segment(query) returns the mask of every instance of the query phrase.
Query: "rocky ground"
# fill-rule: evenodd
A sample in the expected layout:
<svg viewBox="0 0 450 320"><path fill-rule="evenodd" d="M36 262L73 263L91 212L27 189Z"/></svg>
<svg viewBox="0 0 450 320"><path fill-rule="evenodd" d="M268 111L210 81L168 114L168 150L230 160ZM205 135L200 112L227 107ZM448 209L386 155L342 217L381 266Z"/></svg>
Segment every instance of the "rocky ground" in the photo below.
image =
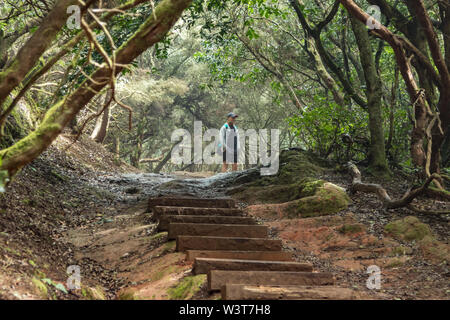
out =
<svg viewBox="0 0 450 320"><path fill-rule="evenodd" d="M385 211L374 195L354 194L348 197L342 188L347 188L350 182L346 175L322 160L301 156L295 152L284 155L280 173L275 177L260 177L257 170L252 169L244 173L214 175L208 173L160 175L143 173L116 160L102 148L87 139L72 145L69 137L63 135L45 154L23 170L13 181L7 193L0 197L0 299L215 299L218 295L208 295L205 289L205 275L192 276L183 255L174 251L175 242L167 240L167 233L157 233L155 222L146 210L147 197L169 194L188 195L204 197L233 196L248 213L270 226L272 236L282 238L286 250L292 250L297 260L312 262L316 270L335 272L338 285L356 289L364 298L379 299L446 299L450 298L449 245L449 216L415 215L406 209ZM80 266L82 289L68 291L66 268L70 265ZM376 265L381 269L382 281L380 290L369 290L366 286L368 275L366 271L369 265ZM397 178L383 183L394 198L400 196L409 186L407 179ZM425 206L445 208L449 203L420 199Z"/></svg>

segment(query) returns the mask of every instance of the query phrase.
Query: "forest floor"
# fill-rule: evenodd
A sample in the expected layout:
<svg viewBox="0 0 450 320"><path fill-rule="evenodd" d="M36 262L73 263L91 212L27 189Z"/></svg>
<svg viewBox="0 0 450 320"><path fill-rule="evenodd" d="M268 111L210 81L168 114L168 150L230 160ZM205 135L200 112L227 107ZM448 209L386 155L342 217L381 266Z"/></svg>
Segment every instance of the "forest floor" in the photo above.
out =
<svg viewBox="0 0 450 320"><path fill-rule="evenodd" d="M148 197L168 194L191 195L205 197L223 196L222 189L211 188L212 183L231 174L223 174L212 177L212 172L194 174L178 172L171 175L164 175L143 173L117 160L100 146L84 138L66 150L72 140L67 136L61 136L50 149L15 177L6 194L0 195L0 299L215 299L219 296L206 293L205 275L192 276L191 265L184 260L184 254L175 252L175 241L167 241L167 232L158 233L154 222L146 211ZM297 260L311 262L317 271L332 271L336 276L338 286L354 288L363 298L378 299L450 299L450 273L447 260L441 258L449 252L449 216L416 215L420 221L429 225L436 240L429 244L397 240L385 234L384 227L389 222L412 214L406 209L384 211L375 196L358 193L352 196L352 205L335 215L297 219L278 219L264 215L265 205L238 203L251 215L270 226L271 236L282 238L285 249L292 251ZM366 286L367 274L366 269L371 264L382 268L381 290L369 290ZM65 285L69 276L65 271L70 264L80 266L82 290L68 290ZM384 182L391 195L398 196L410 185L398 176L394 181ZM348 188L348 177L329 172L320 178ZM422 200L431 204L436 205L436 201Z"/></svg>

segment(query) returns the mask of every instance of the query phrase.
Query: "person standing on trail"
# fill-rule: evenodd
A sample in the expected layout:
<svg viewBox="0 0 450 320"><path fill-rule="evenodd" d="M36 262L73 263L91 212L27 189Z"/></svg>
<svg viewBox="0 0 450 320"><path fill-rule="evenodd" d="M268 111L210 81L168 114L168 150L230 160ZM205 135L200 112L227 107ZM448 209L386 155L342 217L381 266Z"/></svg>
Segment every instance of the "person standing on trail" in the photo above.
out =
<svg viewBox="0 0 450 320"><path fill-rule="evenodd" d="M236 118L239 116L231 112L227 114L227 121L220 130L219 135L219 150L222 152L223 156L222 172L226 172L228 168L228 164L232 163L232 171L237 171L238 157L238 153L240 148L239 141L239 132L237 127L235 124Z"/></svg>

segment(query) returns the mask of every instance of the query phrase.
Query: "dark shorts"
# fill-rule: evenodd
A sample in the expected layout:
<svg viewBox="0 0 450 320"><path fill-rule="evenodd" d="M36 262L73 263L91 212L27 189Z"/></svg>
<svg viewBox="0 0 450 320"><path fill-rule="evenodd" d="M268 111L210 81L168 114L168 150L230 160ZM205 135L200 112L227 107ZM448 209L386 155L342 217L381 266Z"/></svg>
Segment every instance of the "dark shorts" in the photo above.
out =
<svg viewBox="0 0 450 320"><path fill-rule="evenodd" d="M237 160L238 156L237 151L230 151L228 155L228 160L227 157L227 151L223 151L223 162L226 163L235 163L239 162Z"/></svg>

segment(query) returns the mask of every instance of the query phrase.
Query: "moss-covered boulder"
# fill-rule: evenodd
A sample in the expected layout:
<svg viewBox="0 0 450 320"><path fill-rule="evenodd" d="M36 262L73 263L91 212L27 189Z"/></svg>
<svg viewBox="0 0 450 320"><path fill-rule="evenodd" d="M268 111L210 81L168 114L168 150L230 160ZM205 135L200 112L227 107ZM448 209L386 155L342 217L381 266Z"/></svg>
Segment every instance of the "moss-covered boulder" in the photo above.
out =
<svg viewBox="0 0 450 320"><path fill-rule="evenodd" d="M291 184L281 185L249 186L247 185L232 189L228 193L238 200L244 201L250 204L261 203L282 203L292 201L300 198L314 195L318 188L322 187L327 181L309 178L305 178Z"/></svg>
<svg viewBox="0 0 450 320"><path fill-rule="evenodd" d="M297 215L304 217L310 217L326 215L336 213L347 208L351 200L344 189L329 182L324 182L321 186L317 185L314 190L315 190L314 194L310 196L304 197L298 200L296 211Z"/></svg>
<svg viewBox="0 0 450 320"><path fill-rule="evenodd" d="M227 193L237 200L245 202L251 205L256 204L284 204L276 207L277 215L292 217L308 217L324 215L335 213L347 208L350 200L344 189L326 181L316 178L325 172L328 165L325 161L301 150L287 150L280 153L280 168L278 174L271 176L256 176L252 173L253 179L241 185L233 187L228 189Z"/></svg>
<svg viewBox="0 0 450 320"><path fill-rule="evenodd" d="M281 153L280 156L280 166L278 174L274 178L274 183L281 184L289 184L296 183L300 179L310 177L314 177L324 172L324 168L320 165L323 165L323 160L319 159L316 157L303 151L295 150L289 150Z"/></svg>
<svg viewBox="0 0 450 320"><path fill-rule="evenodd" d="M255 168L242 172L233 174L221 181L220 184L225 182L224 186L236 188L236 186L249 187L261 187L273 185L294 185L304 178L317 177L325 172L327 164L324 160L317 157L304 151L298 150L285 150L280 153L278 173L272 176L261 176L259 169ZM220 186L217 184L213 184L213 186Z"/></svg>
<svg viewBox="0 0 450 320"><path fill-rule="evenodd" d="M395 238L400 240L413 241L418 241L422 239L427 236L433 236L430 227L426 224L421 222L417 217L411 216L404 217L406 218L393 221L387 224L384 229L387 234Z"/></svg>
<svg viewBox="0 0 450 320"><path fill-rule="evenodd" d="M344 189L331 183L319 180L317 181L308 183L309 188L299 188L297 194L300 196L308 194L308 195L296 200L280 203L276 203L267 200L266 203L273 203L257 206L262 215L268 218L272 217L285 218L303 218L327 215L335 213L347 208L351 200L346 193Z"/></svg>

